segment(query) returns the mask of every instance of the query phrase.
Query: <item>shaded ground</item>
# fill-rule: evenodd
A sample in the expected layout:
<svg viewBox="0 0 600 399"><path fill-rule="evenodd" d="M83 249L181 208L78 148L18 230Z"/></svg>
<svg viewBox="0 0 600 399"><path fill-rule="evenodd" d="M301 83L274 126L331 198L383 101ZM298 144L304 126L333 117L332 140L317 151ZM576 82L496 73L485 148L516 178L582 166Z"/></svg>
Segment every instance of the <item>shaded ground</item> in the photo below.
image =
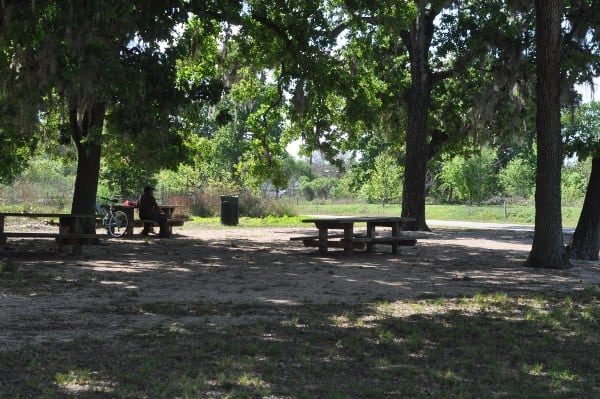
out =
<svg viewBox="0 0 600 399"><path fill-rule="evenodd" d="M11 240L0 252L0 261L11 271L0 273L0 398L267 398L272 399L355 398L559 398L600 397L600 290L600 263L584 261L565 271L523 268L533 234L525 230L437 228L414 247L403 247L401 256L392 256L386 246L379 253L345 256L339 252L321 258L315 250L290 241L288 237L310 232L302 229L249 229L233 228L210 230L179 229L173 239L143 238L102 240L102 245L86 246L81 257L58 252L52 240Z"/></svg>
<svg viewBox="0 0 600 399"><path fill-rule="evenodd" d="M414 298L460 297L478 292L521 292L555 290L577 290L598 285L600 281L600 264L596 262L575 262L575 267L565 271L523 268L523 264L530 250L532 233L527 231L475 230L437 228L414 247L402 247L402 255L394 256L385 245L375 254L358 253L350 258L337 251L326 257L320 257L314 248L304 248L299 242L290 242L289 237L309 232L301 229L252 229L232 228L209 230L178 229L173 239L142 238L102 240L102 245L86 246L82 257L58 252L52 240L12 240L0 253L0 258L12 262L18 272L0 276L0 352L46 341L69 341L83 334L106 338L140 328L148 328L170 322L185 322L241 324L256 321L252 311L227 314L217 311L197 315L185 306L196 304L209 308L213 305L267 306L277 319L277 305L286 308L302 305L360 305ZM175 314L151 310L157 306L182 308Z"/></svg>

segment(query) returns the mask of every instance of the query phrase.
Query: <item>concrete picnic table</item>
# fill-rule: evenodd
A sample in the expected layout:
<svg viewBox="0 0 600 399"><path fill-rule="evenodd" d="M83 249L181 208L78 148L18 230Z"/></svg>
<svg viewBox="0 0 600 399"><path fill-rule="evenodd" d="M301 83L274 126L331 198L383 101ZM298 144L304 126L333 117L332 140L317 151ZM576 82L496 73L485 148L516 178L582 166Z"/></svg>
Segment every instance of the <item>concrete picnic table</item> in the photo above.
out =
<svg viewBox="0 0 600 399"><path fill-rule="evenodd" d="M399 245L402 241L413 240L415 239L402 236L402 227L403 223L415 222L415 218L405 217L363 217L345 216L335 217L329 216L327 217L312 217L301 220L304 223L313 223L318 230L318 235L314 236L292 237L291 240L302 240L305 246L315 246L319 248L319 252L323 255L327 255L329 247L334 247L343 248L345 254L350 255L353 253L355 248L360 248L366 244L367 248L367 252L373 252L374 244L380 244L391 245L393 254L397 254ZM355 224L362 222L366 223L366 234L357 234L354 230ZM383 236L377 236L377 227L386 227L391 228L391 235ZM330 233L330 230L342 230L342 233Z"/></svg>

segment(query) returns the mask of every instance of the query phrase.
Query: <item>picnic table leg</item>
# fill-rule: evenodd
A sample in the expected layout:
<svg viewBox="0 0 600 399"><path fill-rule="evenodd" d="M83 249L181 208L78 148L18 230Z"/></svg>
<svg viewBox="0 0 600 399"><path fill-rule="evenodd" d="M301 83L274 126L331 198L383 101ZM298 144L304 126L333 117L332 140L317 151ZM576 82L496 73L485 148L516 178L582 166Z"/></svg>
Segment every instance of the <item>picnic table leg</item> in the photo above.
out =
<svg viewBox="0 0 600 399"><path fill-rule="evenodd" d="M121 209L125 212L126 216L127 214L128 222L124 236L133 236L134 234L134 207L124 207Z"/></svg>
<svg viewBox="0 0 600 399"><path fill-rule="evenodd" d="M376 235L376 227L374 223L367 222L367 237L370 238L374 238ZM367 252L372 253L374 248L374 244L368 241L367 246Z"/></svg>
<svg viewBox="0 0 600 399"><path fill-rule="evenodd" d="M353 234L353 225L349 225L349 226L344 227L344 243L345 241L344 248L344 253L347 255L352 255L353 253L353 249L354 243L352 242Z"/></svg>
<svg viewBox="0 0 600 399"><path fill-rule="evenodd" d="M4 219L5 219L4 215L0 215L0 245L2 245L6 244L6 237L3 235L4 231Z"/></svg>
<svg viewBox="0 0 600 399"><path fill-rule="evenodd" d="M401 223L399 222L394 222L392 225L392 236L395 237L399 237L401 234ZM392 245L392 254L398 254L400 246L399 247L399 242L393 240Z"/></svg>
<svg viewBox="0 0 600 399"><path fill-rule="evenodd" d="M318 245L320 254L322 255L326 255L328 251L328 228L326 227L321 226L320 228L319 226L319 241Z"/></svg>
<svg viewBox="0 0 600 399"><path fill-rule="evenodd" d="M83 233L83 229L84 219L79 217L59 217L59 235L57 238L59 252L62 251L63 246L70 244L72 245L72 249L71 253L74 255L82 255L82 238L70 238L66 239L61 237L61 234L79 234Z"/></svg>

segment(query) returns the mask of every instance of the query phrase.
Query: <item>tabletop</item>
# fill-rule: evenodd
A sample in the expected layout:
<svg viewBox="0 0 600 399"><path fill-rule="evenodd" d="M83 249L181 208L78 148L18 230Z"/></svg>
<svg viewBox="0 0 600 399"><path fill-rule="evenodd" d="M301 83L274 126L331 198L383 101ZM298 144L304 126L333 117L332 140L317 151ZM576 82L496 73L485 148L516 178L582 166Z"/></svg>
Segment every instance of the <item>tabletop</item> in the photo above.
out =
<svg viewBox="0 0 600 399"><path fill-rule="evenodd" d="M352 223L363 222L414 222L416 218L408 217L382 216L325 216L321 217L311 217L301 220L305 223L328 222Z"/></svg>

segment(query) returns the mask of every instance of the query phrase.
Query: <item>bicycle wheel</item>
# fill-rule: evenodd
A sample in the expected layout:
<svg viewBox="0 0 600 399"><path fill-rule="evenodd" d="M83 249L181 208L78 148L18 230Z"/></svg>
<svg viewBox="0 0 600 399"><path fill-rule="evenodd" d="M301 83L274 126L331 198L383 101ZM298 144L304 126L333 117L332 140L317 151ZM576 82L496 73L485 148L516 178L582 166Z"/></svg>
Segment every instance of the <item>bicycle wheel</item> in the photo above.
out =
<svg viewBox="0 0 600 399"><path fill-rule="evenodd" d="M110 236L117 238L121 237L127 232L128 222L128 218L125 212L121 211L114 211L114 212L108 223L107 229Z"/></svg>

